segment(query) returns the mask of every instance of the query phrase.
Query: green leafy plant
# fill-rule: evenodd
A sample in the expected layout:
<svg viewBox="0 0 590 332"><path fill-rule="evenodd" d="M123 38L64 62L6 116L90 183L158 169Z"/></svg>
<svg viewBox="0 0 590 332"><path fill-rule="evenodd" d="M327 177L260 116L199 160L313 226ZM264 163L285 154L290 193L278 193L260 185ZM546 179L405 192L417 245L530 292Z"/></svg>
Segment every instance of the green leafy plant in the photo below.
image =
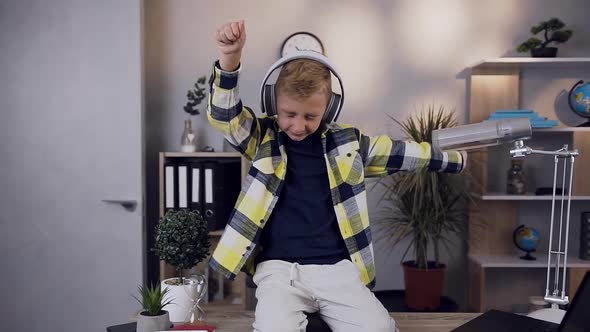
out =
<svg viewBox="0 0 590 332"><path fill-rule="evenodd" d="M160 285L154 286L145 286L141 285L137 287L141 298L141 300L134 296L133 296L140 304L144 310L142 313L147 316L158 316L164 313L163 308L169 304L173 303L171 299L165 299L166 295L167 295L169 290L168 288L161 290Z"/></svg>
<svg viewBox="0 0 590 332"><path fill-rule="evenodd" d="M206 96L205 92L206 76L200 76L194 84L194 89L187 91L187 98L188 100L186 104L183 109L187 113L191 115L199 115L200 112L198 107L205 98Z"/></svg>
<svg viewBox="0 0 590 332"><path fill-rule="evenodd" d="M466 238L467 218L465 204L471 197L467 185L465 171L460 175L437 172L430 172L426 169L422 169L415 172L398 172L388 179L378 181L386 189L380 201L389 201L395 210L378 223L383 225L379 236L396 246L402 239L410 238L411 240L402 257L402 262L413 247L414 263L418 269L427 269L432 266L427 263L430 245L434 254L434 267L438 267L440 263L440 248L441 242L448 249L451 242L448 238L449 233L457 234L462 241ZM416 142L426 142L431 143L433 130L455 126L457 122L454 118L454 109L447 113L442 105L437 111L434 106L428 106L427 111L422 110L421 114L410 118L403 123L390 116L402 128L403 132Z"/></svg>
<svg viewBox="0 0 590 332"><path fill-rule="evenodd" d="M160 220L156 230L156 242L153 250L160 259L175 267L179 277L178 281L182 286L183 282L182 270L194 267L209 255L210 244L207 223L199 212L185 209L179 210L169 210Z"/></svg>
<svg viewBox="0 0 590 332"><path fill-rule="evenodd" d="M563 22L557 18L552 18L547 21L540 22L539 24L531 28L531 33L535 35L543 31L544 40L534 37L529 38L528 40L520 44L517 48L517 52L527 52L535 49L539 49L547 47L547 45L553 42L560 44L560 43L564 43L570 39L573 33L572 30L561 30L566 26Z"/></svg>

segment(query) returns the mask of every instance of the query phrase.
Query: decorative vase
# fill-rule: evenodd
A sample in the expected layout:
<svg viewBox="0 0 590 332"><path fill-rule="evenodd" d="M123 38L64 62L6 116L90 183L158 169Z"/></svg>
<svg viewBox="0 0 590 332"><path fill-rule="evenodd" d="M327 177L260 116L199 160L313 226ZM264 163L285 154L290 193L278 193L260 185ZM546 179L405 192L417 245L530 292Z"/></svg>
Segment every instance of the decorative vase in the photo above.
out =
<svg viewBox="0 0 590 332"><path fill-rule="evenodd" d="M558 49L559 48L553 47L542 47L544 48L539 48L531 49L531 56L534 57L540 57L545 58L552 57L556 57Z"/></svg>
<svg viewBox="0 0 590 332"><path fill-rule="evenodd" d="M161 310L161 315L155 316L151 316L145 315L145 311L140 313L137 318L137 325L136 332L151 332L167 330L171 327L171 323L169 318L169 314L166 310Z"/></svg>
<svg viewBox="0 0 590 332"><path fill-rule="evenodd" d="M507 173L507 186L506 190L508 194L523 195L526 193L526 182L525 175L523 169L523 159L512 159L511 166Z"/></svg>
<svg viewBox="0 0 590 332"><path fill-rule="evenodd" d="M195 152L196 150L196 138L192 128L192 123L190 119L184 121L184 130L181 139L181 151L184 152Z"/></svg>

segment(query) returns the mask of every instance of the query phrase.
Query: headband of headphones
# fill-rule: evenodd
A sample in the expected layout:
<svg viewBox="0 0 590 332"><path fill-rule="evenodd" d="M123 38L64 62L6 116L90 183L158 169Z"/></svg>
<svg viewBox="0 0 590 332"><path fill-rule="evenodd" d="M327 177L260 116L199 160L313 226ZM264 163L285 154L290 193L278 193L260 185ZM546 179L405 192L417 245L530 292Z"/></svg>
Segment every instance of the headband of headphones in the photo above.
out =
<svg viewBox="0 0 590 332"><path fill-rule="evenodd" d="M288 62L299 59L307 59L319 62L328 68L337 79L339 83L341 94L339 94L332 92L323 119L327 124L337 120L343 105L344 99L344 90L342 81L334 65L328 58L321 54L313 51L297 51L289 54L275 62L269 69L262 82L260 89L260 102L262 112L266 112L270 116L277 116L276 103L276 93L275 84L268 84L267 81L273 72Z"/></svg>

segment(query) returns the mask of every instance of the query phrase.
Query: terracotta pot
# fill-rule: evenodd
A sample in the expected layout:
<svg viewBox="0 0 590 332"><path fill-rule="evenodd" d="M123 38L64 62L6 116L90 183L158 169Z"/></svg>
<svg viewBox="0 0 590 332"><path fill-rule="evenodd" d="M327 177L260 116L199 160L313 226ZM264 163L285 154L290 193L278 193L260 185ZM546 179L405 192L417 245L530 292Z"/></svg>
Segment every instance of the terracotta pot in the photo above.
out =
<svg viewBox="0 0 590 332"><path fill-rule="evenodd" d="M411 309L425 311L432 311L440 308L445 269L446 271L446 267L443 263L435 267L435 262L428 262L429 269L418 269L415 265L414 261L407 261L403 263L405 286L405 295L406 305Z"/></svg>

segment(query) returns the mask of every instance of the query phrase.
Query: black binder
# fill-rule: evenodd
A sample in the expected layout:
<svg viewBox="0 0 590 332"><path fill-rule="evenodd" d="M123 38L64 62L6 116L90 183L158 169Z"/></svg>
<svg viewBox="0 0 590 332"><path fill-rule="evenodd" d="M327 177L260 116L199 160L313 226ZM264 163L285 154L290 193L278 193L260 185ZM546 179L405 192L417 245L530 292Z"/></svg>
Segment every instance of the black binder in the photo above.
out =
<svg viewBox="0 0 590 332"><path fill-rule="evenodd" d="M227 223L240 192L241 182L241 160L220 160L204 162L201 167L202 181L202 213L208 223L208 227L210 231L219 230L224 229Z"/></svg>
<svg viewBox="0 0 590 332"><path fill-rule="evenodd" d="M203 200L202 190L203 186L202 162L196 161L190 161L189 174L189 206L190 210L197 211L201 214L203 214L202 204Z"/></svg>

